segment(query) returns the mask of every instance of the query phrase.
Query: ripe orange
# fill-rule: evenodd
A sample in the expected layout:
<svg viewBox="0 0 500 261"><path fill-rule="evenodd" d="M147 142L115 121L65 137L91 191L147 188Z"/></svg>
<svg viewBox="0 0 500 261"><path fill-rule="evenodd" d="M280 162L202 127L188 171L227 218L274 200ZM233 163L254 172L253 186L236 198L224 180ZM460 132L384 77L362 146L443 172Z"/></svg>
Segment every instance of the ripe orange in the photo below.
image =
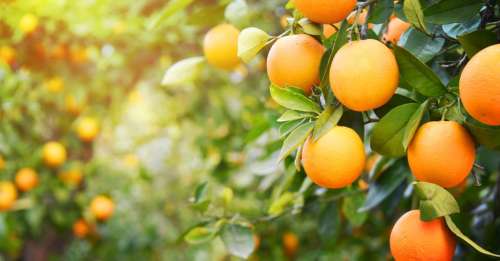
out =
<svg viewBox="0 0 500 261"><path fill-rule="evenodd" d="M82 141L86 142L90 142L94 140L97 135L99 131L99 123L95 118L89 117L84 117L78 121L76 126L76 130L77 134Z"/></svg>
<svg viewBox="0 0 500 261"><path fill-rule="evenodd" d="M70 113L71 115L76 116L80 114L82 112L83 108L83 103L82 101L78 101L75 96L71 95L69 95L65 97L65 105L66 111Z"/></svg>
<svg viewBox="0 0 500 261"><path fill-rule="evenodd" d="M6 164L4 159L2 155L0 155L0 171L2 171L5 167Z"/></svg>
<svg viewBox="0 0 500 261"><path fill-rule="evenodd" d="M285 232L282 237L283 247L286 255L290 257L296 256L295 255L299 246L299 240L297 236L294 233L290 232Z"/></svg>
<svg viewBox="0 0 500 261"><path fill-rule="evenodd" d="M500 124L500 44L496 44L488 47L482 50L472 57L463 70L460 78L459 87L460 97L467 112L473 117L484 124L496 126Z"/></svg>
<svg viewBox="0 0 500 261"><path fill-rule="evenodd" d="M84 238L88 235L90 231L90 227L88 223L83 219L78 219L73 225L73 233L76 237L80 238Z"/></svg>
<svg viewBox="0 0 500 261"><path fill-rule="evenodd" d="M30 168L23 168L18 171L16 175L15 180L16 185L20 191L26 192L34 188L38 185L38 175L34 169Z"/></svg>
<svg viewBox="0 0 500 261"><path fill-rule="evenodd" d="M330 84L333 92L340 102L348 108L355 111L365 111L377 108L388 102L393 95L399 83L399 69L394 55L392 51L379 41L368 39L369 40L354 41L346 44L338 51L333 60L330 71Z"/></svg>
<svg viewBox="0 0 500 261"><path fill-rule="evenodd" d="M434 183L446 188L454 187L460 184L467 176L473 167L475 156L475 146L472 138L469 134L466 129L456 122L450 121L434 121L423 124L418 130L408 148L408 160L412 173L418 180L428 182Z"/></svg>
<svg viewBox="0 0 500 261"><path fill-rule="evenodd" d="M267 71L270 81L277 85L282 87L289 86L297 87L303 89L306 93L310 93L313 85L319 81L319 69L322 56L324 52L324 47L311 36L304 34L298 34L283 37L277 40L270 49L267 60Z"/></svg>
<svg viewBox="0 0 500 261"><path fill-rule="evenodd" d="M337 28L329 24L323 24L323 35L325 38L329 38L337 32Z"/></svg>
<svg viewBox="0 0 500 261"><path fill-rule="evenodd" d="M230 70L235 68L240 62L237 53L239 30L232 25L228 24L221 24L209 30L204 39L203 44L203 48L205 56L208 62L214 66L223 69Z"/></svg>
<svg viewBox="0 0 500 261"><path fill-rule="evenodd" d="M59 179L63 182L68 185L74 186L78 186L81 182L83 178L83 175L80 169L78 168L73 168L59 173Z"/></svg>
<svg viewBox="0 0 500 261"><path fill-rule="evenodd" d="M16 199L17 199L17 191L13 183L8 181L0 181L0 211L4 211L10 209L13 205L14 204Z"/></svg>
<svg viewBox="0 0 500 261"><path fill-rule="evenodd" d="M412 210L401 216L394 226L390 235L390 247L392 255L396 261L450 261L453 259L456 243L454 238L446 226L442 218L437 219L427 222L420 220L420 210Z"/></svg>
<svg viewBox="0 0 500 261"><path fill-rule="evenodd" d="M100 195L94 198L91 203L90 206L91 213L99 220L103 221L108 219L113 214L114 210L114 204L112 200L109 197Z"/></svg>
<svg viewBox="0 0 500 261"><path fill-rule="evenodd" d="M365 156L363 142L355 131L346 127L336 126L320 138L315 142L310 138L305 142L302 153L302 162L306 173L313 182L320 186L333 189L346 187L355 181L363 171L365 162Z"/></svg>
<svg viewBox="0 0 500 261"><path fill-rule="evenodd" d="M0 62L2 62L9 65L12 65L15 59L16 53L14 49L12 47L8 46L1 46L0 49Z"/></svg>
<svg viewBox="0 0 500 261"><path fill-rule="evenodd" d="M390 21L388 25L387 30L384 34L383 37L384 41L389 42L393 42L391 43L396 44L399 40L402 34L408 30L410 27L412 25L396 17L393 17Z"/></svg>
<svg viewBox="0 0 500 261"><path fill-rule="evenodd" d="M44 84L45 87L48 91L56 93L62 91L64 88L64 81L59 77L53 77L46 81Z"/></svg>
<svg viewBox="0 0 500 261"><path fill-rule="evenodd" d="M61 144L57 142L49 142L44 145L42 153L43 159L45 164L50 167L58 167L64 163L66 159L67 155L65 147Z"/></svg>
<svg viewBox="0 0 500 261"><path fill-rule="evenodd" d="M299 12L312 21L323 24L331 24L339 22L346 18L355 7L356 5L356 0L334 0L336 1L328 0L292 0L295 6Z"/></svg>
<svg viewBox="0 0 500 261"><path fill-rule="evenodd" d="M25 14L21 19L19 22L19 29L24 33L30 33L34 31L37 27L39 22L38 23L38 19L35 15L31 14Z"/></svg>

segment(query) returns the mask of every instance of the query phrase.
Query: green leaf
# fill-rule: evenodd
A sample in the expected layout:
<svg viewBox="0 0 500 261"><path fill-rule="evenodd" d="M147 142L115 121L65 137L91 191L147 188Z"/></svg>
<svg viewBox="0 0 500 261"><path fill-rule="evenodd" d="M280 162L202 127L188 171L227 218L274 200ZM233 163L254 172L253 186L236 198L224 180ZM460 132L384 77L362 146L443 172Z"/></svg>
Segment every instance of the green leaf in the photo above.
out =
<svg viewBox="0 0 500 261"><path fill-rule="evenodd" d="M425 112L427 111L427 107L429 102L427 99L426 101L419 106L419 107L413 114L409 120L407 125L406 125L403 137L403 145L405 152L408 147L412 139L418 128L423 117Z"/></svg>
<svg viewBox="0 0 500 261"><path fill-rule="evenodd" d="M271 36L262 30L254 27L249 27L240 32L238 39L238 55L243 61L247 63L251 61L258 53L268 43Z"/></svg>
<svg viewBox="0 0 500 261"><path fill-rule="evenodd" d="M344 45L348 42L348 38L349 34L347 32L349 25L345 20L341 25L338 31L335 35L335 41L333 44L332 48L325 52L322 58L320 65L320 86L327 86L329 77L330 68L333 58L338 50Z"/></svg>
<svg viewBox="0 0 500 261"><path fill-rule="evenodd" d="M171 66L166 72L162 80L161 84L165 86L172 86L184 84L191 83L198 77L202 69L202 64L205 59L202 57L191 57L193 58L188 58L180 61Z"/></svg>
<svg viewBox="0 0 500 261"><path fill-rule="evenodd" d="M305 119L298 119L300 120L289 121L282 124L281 124L279 128L280 138L282 138L288 135L289 134L299 126L303 124L301 123L304 123Z"/></svg>
<svg viewBox="0 0 500 261"><path fill-rule="evenodd" d="M326 206L321 212L319 216L318 227L318 233L322 241L331 244L335 243L336 240L340 234L341 229L340 224L341 226L340 214L336 202L329 202Z"/></svg>
<svg viewBox="0 0 500 261"><path fill-rule="evenodd" d="M403 145L404 131L405 133L406 126L414 113L415 113L420 106L416 103L409 103L396 107L387 114L374 126L370 142L372 149L381 154L392 157L401 157L405 155L405 149Z"/></svg>
<svg viewBox="0 0 500 261"><path fill-rule="evenodd" d="M312 136L314 141L317 141L320 137L326 133L331 129L337 125L340 120L342 116L344 111L342 106L337 107L336 109L332 106L328 106L319 116L315 123L315 124Z"/></svg>
<svg viewBox="0 0 500 261"><path fill-rule="evenodd" d="M301 18L298 23L302 28L304 33L311 35L321 35L322 33L322 28L320 27L316 24L312 22L309 19L305 18Z"/></svg>
<svg viewBox="0 0 500 261"><path fill-rule="evenodd" d="M380 204L393 192L397 189L410 174L406 161L406 159L399 159L386 170L381 173L379 178L370 184L366 200L363 204L359 211L368 211L376 207Z"/></svg>
<svg viewBox="0 0 500 261"><path fill-rule="evenodd" d="M380 24L382 24L386 22L389 18L393 12L394 7L394 3L393 0L378 0L373 3L372 8L371 14L368 20L369 23Z"/></svg>
<svg viewBox="0 0 500 261"><path fill-rule="evenodd" d="M415 192L416 192L420 200L421 219L425 221L429 221L436 218L446 216L451 214L460 212L459 206L457 202L450 192L436 184L425 182L414 182Z"/></svg>
<svg viewBox="0 0 500 261"><path fill-rule="evenodd" d="M472 58L476 53L485 48L496 43L496 35L492 31L480 30L465 34L458 37L458 40L464 49L468 57Z"/></svg>
<svg viewBox="0 0 500 261"><path fill-rule="evenodd" d="M284 192L277 200L273 201L268 210L268 214L272 216L278 216L283 213L288 206L290 206L293 201L295 197L293 193L289 192Z"/></svg>
<svg viewBox="0 0 500 261"><path fill-rule="evenodd" d="M284 107L289 109L301 111L308 112L320 113L320 109L319 105L302 94L297 91L293 90L293 88L281 88L271 83L270 88L271 97L279 104Z"/></svg>
<svg viewBox="0 0 500 261"><path fill-rule="evenodd" d="M421 32L413 28L410 28L407 33L402 36L398 44L409 51L419 59L425 63L429 61L434 58L434 56L440 52L445 43L445 39L441 38L432 38Z"/></svg>
<svg viewBox="0 0 500 261"><path fill-rule="evenodd" d="M380 119L394 108L400 105L401 105L409 103L415 103L415 100L412 99L406 96L399 94L394 94L392 98L384 105L374 110L375 113Z"/></svg>
<svg viewBox="0 0 500 261"><path fill-rule="evenodd" d="M247 4L245 0L233 0L226 8L224 14L225 17L231 24L241 26L247 25L249 22L249 9Z"/></svg>
<svg viewBox="0 0 500 261"><path fill-rule="evenodd" d="M217 229L213 227L203 226L199 226L192 228L184 237L185 241L189 243L190 244L199 244L207 242L214 238L218 231Z"/></svg>
<svg viewBox="0 0 500 261"><path fill-rule="evenodd" d="M203 182L197 186L195 190L193 202L193 206L194 208L203 212L207 209L211 201L208 195L208 182Z"/></svg>
<svg viewBox="0 0 500 261"><path fill-rule="evenodd" d="M359 211L359 209L363 204L365 200L365 194L363 193L357 193L350 196L344 198L342 207L342 211L347 219L352 225L352 226L357 227L361 226L365 221L367 217L367 213Z"/></svg>
<svg viewBox="0 0 500 261"><path fill-rule="evenodd" d="M289 155L297 148L301 145L302 145L309 135L313 128L314 123L310 122L308 122L298 127L293 131L290 134L285 140L281 149L281 151L279 157L279 161L283 160L285 158Z"/></svg>
<svg viewBox="0 0 500 261"><path fill-rule="evenodd" d="M424 10L425 20L431 23L439 24L462 23L468 21L478 13L484 4L482 0L443 0L430 6Z"/></svg>
<svg viewBox="0 0 500 261"><path fill-rule="evenodd" d="M246 259L251 255L255 248L255 244L252 231L250 227L237 224L227 224L223 226L220 234L221 238L229 252L230 253L235 256Z"/></svg>
<svg viewBox="0 0 500 261"><path fill-rule="evenodd" d="M469 238L464 234L463 234L456 224L455 224L450 216L445 216L445 220L448 227L454 234L477 251L483 254L494 257L500 257L500 255L491 252L486 250L480 246L471 239Z"/></svg>
<svg viewBox="0 0 500 261"><path fill-rule="evenodd" d="M500 126L492 126L486 125L468 116L466 119L465 123L467 127L478 143L490 149L496 150L500 150Z"/></svg>
<svg viewBox="0 0 500 261"><path fill-rule="evenodd" d="M394 45L394 50L399 67L401 76L400 77L412 87L420 93L424 95L429 97L433 97L442 95L446 93L446 89L437 75L426 65L420 61L411 53L403 48Z"/></svg>
<svg viewBox="0 0 500 261"><path fill-rule="evenodd" d="M160 15L155 17L147 26L148 30L154 29L157 26L162 22L164 21L176 13L184 9L191 4L194 0L173 0L169 2L168 3L165 8L161 11Z"/></svg>
<svg viewBox="0 0 500 261"><path fill-rule="evenodd" d="M416 27L424 31L427 31L425 25L424 16L421 5L419 1L420 0L405 0L403 4L403 10L405 15L409 22L415 26Z"/></svg>
<svg viewBox="0 0 500 261"><path fill-rule="evenodd" d="M300 112L292 110L288 110L280 116L281 117L277 119L277 122L286 122L295 120L302 119L310 117L313 117L313 115L309 113Z"/></svg>

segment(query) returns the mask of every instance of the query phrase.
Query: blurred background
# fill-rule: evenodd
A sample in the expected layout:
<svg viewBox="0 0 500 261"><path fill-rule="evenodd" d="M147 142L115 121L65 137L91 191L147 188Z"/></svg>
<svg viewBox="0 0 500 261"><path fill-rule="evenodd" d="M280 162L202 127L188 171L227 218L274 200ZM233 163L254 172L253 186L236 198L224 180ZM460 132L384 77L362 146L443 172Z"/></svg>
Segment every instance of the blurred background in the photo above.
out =
<svg viewBox="0 0 500 261"><path fill-rule="evenodd" d="M312 200L305 206L304 196L296 197L290 191L305 192L311 184L304 181L304 171L295 171L293 159L276 164L283 139L276 120L279 116L278 105L269 98L264 55L228 72L203 63L176 71L192 80L162 85L166 70L179 60L203 56L202 44L205 33L217 24L230 23L240 29L253 25L275 36L282 33L292 11L285 9L287 0L77 0L0 0L0 210L0 260L239 260L238 253L252 253L250 260L390 260L388 237L392 225L403 209L410 209L411 200L405 190L409 183L401 181L381 207L371 213L356 211L365 202L367 184L362 180L351 189L334 191L308 190ZM455 191L466 205L494 194L490 185ZM494 184L493 174L499 160L492 152L482 151L480 156L486 175L484 184ZM495 246L495 230L481 225L476 234L491 246ZM485 207L475 218L475 223L491 225L492 212ZM366 171L370 171L378 156L370 156Z"/></svg>

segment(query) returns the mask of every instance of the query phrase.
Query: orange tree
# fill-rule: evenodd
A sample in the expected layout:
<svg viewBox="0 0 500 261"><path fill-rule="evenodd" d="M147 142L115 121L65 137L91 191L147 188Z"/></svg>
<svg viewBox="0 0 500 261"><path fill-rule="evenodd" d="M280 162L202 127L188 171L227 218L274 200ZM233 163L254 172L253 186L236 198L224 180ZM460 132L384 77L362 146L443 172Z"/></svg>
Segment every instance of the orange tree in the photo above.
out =
<svg viewBox="0 0 500 261"><path fill-rule="evenodd" d="M201 213L201 222L186 231L183 239L192 244L206 243L215 238L221 238L231 254L248 259L258 247L254 257L332 259L349 258L357 260L384 259L391 255L397 260L448 260L499 256L498 241L495 235L499 210L499 170L498 151L500 147L499 110L500 45L499 4L495 1L342 0L338 1L307 1L293 0L286 3L257 3L241 0L232 2L225 8L225 21L209 30L203 41L203 52L211 69L240 71L235 56L251 68L267 54L266 68L272 105L282 115L277 117L278 133L269 118L261 127L255 119L249 133L256 139L248 140L240 150L245 157L242 166L233 166L231 154L219 160L211 178L197 187L192 198L193 207ZM177 62L164 74L163 85L173 86L189 82L205 85L214 77L199 73L205 58L195 57ZM268 24L259 25L261 15L255 15L251 10L263 10L274 5L273 14L281 17L282 31L269 30ZM225 135L222 144L213 144L220 152L242 137ZM257 205L248 205L248 198L262 199ZM284 250L276 249L275 244L283 244ZM250 74L247 83L258 77ZM227 133L237 133L231 127Z"/></svg>

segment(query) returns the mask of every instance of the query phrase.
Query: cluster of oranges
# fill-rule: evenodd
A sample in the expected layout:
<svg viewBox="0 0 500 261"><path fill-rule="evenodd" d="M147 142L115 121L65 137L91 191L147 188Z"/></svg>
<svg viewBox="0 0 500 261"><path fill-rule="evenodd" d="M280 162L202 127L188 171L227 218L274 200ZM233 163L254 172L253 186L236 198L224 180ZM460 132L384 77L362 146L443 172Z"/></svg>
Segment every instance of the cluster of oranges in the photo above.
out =
<svg viewBox="0 0 500 261"><path fill-rule="evenodd" d="M352 111L365 112L381 107L391 99L399 85L399 67L393 51L380 41L371 39L351 41L340 48L334 57L329 72L329 81L332 92L341 104ZM408 148L407 157L411 171L417 180L435 183L445 188L452 188L462 184L472 170L475 159L475 143L468 131L459 122L442 120L428 122L419 127ZM333 189L346 187L352 184L362 174L365 164L365 151L363 141L353 129L337 125L316 141L309 138L302 147L302 163L309 178L319 186ZM284 87L293 86L301 89L307 94L311 94L313 86L319 83L320 64L326 48L315 38L306 34L295 34L281 37L272 45L267 58L267 71L270 81L277 86ZM483 124L494 126L500 125L500 53L500 43L482 50L467 63L460 77L459 88L460 99L469 114ZM419 210L407 212L396 224L391 237L391 250L396 260L451 260L454 252L455 241L441 219L428 222L421 221ZM303 15L312 21L323 25L324 35L328 37L336 33L335 24L347 19L349 23L365 23L367 14L364 10L356 15L349 16L357 6L356 0L293 0L295 8ZM237 54L237 42L239 31L233 25L223 24L214 28L207 33L203 45L206 58L210 64L223 69L233 69L240 63ZM409 29L410 24L392 16L382 39L387 43L397 44L402 34ZM427 238L423 244L422 238Z"/></svg>

